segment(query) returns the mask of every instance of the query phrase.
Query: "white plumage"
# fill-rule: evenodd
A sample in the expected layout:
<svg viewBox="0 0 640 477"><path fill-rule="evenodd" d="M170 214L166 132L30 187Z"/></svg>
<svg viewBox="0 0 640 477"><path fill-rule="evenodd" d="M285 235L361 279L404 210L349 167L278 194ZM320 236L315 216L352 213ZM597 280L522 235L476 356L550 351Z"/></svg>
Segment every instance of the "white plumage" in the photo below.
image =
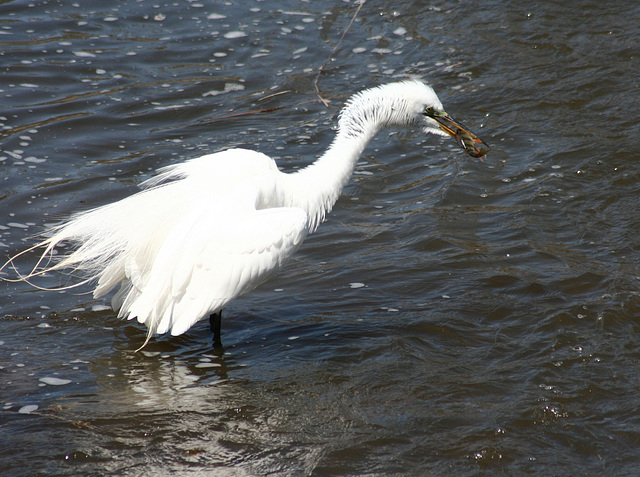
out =
<svg viewBox="0 0 640 477"><path fill-rule="evenodd" d="M81 283L97 281L93 296L99 298L119 286L111 303L121 318L136 319L148 327L147 342L154 333L182 334L198 321L220 310L233 299L251 290L279 269L298 248L308 233L313 232L330 211L352 173L361 152L380 129L392 127L412 127L438 134L451 134L472 156L481 157L489 148L471 133L444 113L441 103L431 88L419 81L404 81L366 90L353 96L340 114L338 132L327 152L308 167L290 174L280 172L274 161L264 154L242 149L232 149L204 156L159 170L157 175L142 184L144 190L123 200L72 216L69 220L49 230L48 238L30 249L45 247L42 257L32 272L20 280L29 280L47 271L69 268L83 276ZM74 251L51 264L45 259L61 241L75 245Z"/></svg>

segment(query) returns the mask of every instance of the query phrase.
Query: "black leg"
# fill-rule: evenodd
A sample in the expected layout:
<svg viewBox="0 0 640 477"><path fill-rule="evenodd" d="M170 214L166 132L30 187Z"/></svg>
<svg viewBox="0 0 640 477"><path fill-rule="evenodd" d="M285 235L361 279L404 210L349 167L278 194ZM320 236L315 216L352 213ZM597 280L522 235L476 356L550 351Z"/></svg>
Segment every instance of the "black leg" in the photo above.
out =
<svg viewBox="0 0 640 477"><path fill-rule="evenodd" d="M211 331L213 332L213 341L214 347L222 347L221 338L221 311L218 312L211 314L209 319Z"/></svg>

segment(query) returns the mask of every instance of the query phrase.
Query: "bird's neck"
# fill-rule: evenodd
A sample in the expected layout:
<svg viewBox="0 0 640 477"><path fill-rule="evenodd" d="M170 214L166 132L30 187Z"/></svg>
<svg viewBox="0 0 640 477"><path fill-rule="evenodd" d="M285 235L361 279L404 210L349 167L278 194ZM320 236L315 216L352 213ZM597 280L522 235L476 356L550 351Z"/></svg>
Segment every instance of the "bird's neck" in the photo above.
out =
<svg viewBox="0 0 640 477"><path fill-rule="evenodd" d="M357 122L354 126L351 108L347 108L341 115L338 133L327 151L313 163L305 168L291 175L299 200L294 205L301 208L307 212L309 219L309 231L314 231L333 207L353 172L360 156L367 145L381 128L379 121L365 116L359 117Z"/></svg>

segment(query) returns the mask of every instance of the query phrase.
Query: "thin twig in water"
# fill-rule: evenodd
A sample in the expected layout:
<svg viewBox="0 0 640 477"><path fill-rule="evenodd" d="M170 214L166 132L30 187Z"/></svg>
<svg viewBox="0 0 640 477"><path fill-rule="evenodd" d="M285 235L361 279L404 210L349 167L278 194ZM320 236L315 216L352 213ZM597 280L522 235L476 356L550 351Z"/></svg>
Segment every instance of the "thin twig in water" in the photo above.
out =
<svg viewBox="0 0 640 477"><path fill-rule="evenodd" d="M292 91L287 90L286 91L282 91L273 93L269 95L258 98L258 102L264 101L266 100L274 97L277 96L290 93Z"/></svg>
<svg viewBox="0 0 640 477"><path fill-rule="evenodd" d="M330 108L328 101L323 98L318 85L319 77L322 72L340 46L344 38L354 22L366 0L361 0L347 27L343 32L338 42L325 61L319 68L316 76L313 82L314 87L319 101L323 103L325 107ZM276 106L270 108L234 113L222 116L206 119L206 123L249 115L268 113L289 107L287 106ZM281 95L290 93L290 91L279 91L258 99L259 102ZM307 101L294 105L296 106L316 101L317 100Z"/></svg>
<svg viewBox="0 0 640 477"><path fill-rule="evenodd" d="M362 0L359 5L347 27L343 32L338 42L329 55L325 62L321 65L315 78L313 84L317 95L320 100L325 106L325 107L329 108L328 102L323 98L319 89L318 83L320 75L333 56L340 46L346 34L350 29L366 0Z"/></svg>
<svg viewBox="0 0 640 477"><path fill-rule="evenodd" d="M290 109L292 106L286 105L284 106L274 106L274 107L257 110L251 110L242 112L232 113L223 116L219 116L198 121L200 123L206 124L218 121L230 119L245 116L249 116L257 114L269 113L283 109ZM295 107L306 104L315 102L319 101L316 99L296 103L294 106ZM275 94L270 96L275 96L279 94ZM282 94L289 93L287 92L283 92ZM262 98L258 100L259 102Z"/></svg>

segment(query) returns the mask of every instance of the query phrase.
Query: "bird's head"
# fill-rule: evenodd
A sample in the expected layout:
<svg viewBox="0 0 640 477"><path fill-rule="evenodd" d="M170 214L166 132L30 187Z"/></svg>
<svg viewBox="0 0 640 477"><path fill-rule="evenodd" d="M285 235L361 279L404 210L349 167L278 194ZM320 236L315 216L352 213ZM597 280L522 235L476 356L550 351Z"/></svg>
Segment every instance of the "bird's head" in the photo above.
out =
<svg viewBox="0 0 640 477"><path fill-rule="evenodd" d="M406 114L416 122L422 126L425 132L444 136L448 135L453 137L456 141L467 153L473 157L481 158L489 152L489 146L461 123L455 120L446 113L438 97L431 87L419 81L406 81L393 84L399 88L399 97L405 98Z"/></svg>
<svg viewBox="0 0 640 477"><path fill-rule="evenodd" d="M340 116L339 128L345 136L367 136L371 137L381 129L401 127L420 128L426 132L445 136L450 134L470 156L481 158L489 152L489 146L461 123L454 120L445 112L441 102L432 88L417 79L387 84L362 91L350 98Z"/></svg>

